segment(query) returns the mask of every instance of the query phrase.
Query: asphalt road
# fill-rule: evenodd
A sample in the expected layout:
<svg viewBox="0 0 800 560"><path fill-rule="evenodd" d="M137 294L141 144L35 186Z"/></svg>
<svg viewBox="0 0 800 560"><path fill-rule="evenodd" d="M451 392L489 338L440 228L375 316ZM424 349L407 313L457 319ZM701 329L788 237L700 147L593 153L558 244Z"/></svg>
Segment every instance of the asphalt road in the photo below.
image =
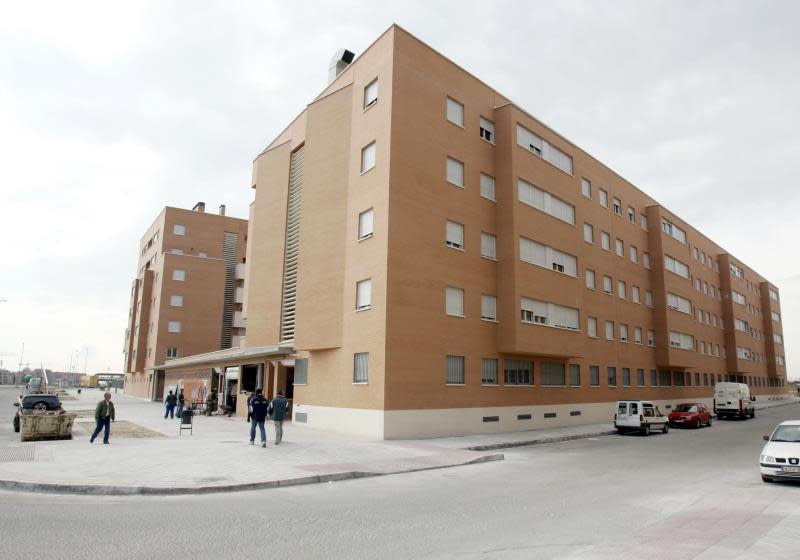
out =
<svg viewBox="0 0 800 560"><path fill-rule="evenodd" d="M713 427L700 430L671 430L668 435L606 437L508 450L503 462L320 485L212 496L111 498L12 493L0 493L0 558L27 557L84 559L115 558L157 559L250 557L292 559L321 558L576 558L588 559L621 558L744 558L797 559L800 539L800 485L762 483L756 466L763 435L783 419L800 418L800 404L759 411L755 420L714 422Z"/></svg>

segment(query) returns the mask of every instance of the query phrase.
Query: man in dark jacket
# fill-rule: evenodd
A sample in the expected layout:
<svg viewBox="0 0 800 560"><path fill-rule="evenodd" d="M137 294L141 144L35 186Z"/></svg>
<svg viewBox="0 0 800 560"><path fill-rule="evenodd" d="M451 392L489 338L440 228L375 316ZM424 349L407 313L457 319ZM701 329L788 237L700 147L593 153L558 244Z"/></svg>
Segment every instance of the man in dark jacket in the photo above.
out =
<svg viewBox="0 0 800 560"><path fill-rule="evenodd" d="M265 422L269 405L269 402L264 398L262 389L258 388L255 395L249 400L249 411L251 420L250 437L249 445L254 445L256 426L259 428L261 437L262 447L266 447L266 437Z"/></svg>
<svg viewBox="0 0 800 560"><path fill-rule="evenodd" d="M174 418L174 410L176 406L177 400L176 394L175 396L171 390L170 390L165 400L166 405L166 409L164 418L166 419L167 417Z"/></svg>
<svg viewBox="0 0 800 560"><path fill-rule="evenodd" d="M177 407L176 416L181 419L182 414L185 404L185 398L183 389L181 388L177 397Z"/></svg>
<svg viewBox="0 0 800 560"><path fill-rule="evenodd" d="M115 420L115 410L114 405L111 401L111 393L107 391L104 395L104 399L99 402L95 410L96 428L90 439L90 443L92 443L98 435L101 430L104 429L104 438L103 443L108 445L109 441L110 427L110 422Z"/></svg>
<svg viewBox="0 0 800 560"><path fill-rule="evenodd" d="M284 420L288 409L288 400L283 396L282 392L279 391L276 397L272 401L269 406L269 414L272 419L273 420L276 434L275 445L278 445L282 440L282 435L283 431L282 426Z"/></svg>

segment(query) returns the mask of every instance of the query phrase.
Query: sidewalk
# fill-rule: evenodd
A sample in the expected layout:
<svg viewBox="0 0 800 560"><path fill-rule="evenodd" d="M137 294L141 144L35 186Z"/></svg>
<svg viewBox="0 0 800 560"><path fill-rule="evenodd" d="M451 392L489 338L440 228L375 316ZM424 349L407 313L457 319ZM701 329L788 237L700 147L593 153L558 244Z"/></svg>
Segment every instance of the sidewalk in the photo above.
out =
<svg viewBox="0 0 800 560"><path fill-rule="evenodd" d="M504 456L491 450L612 434L609 423L535 431L402 441L380 441L334 434L288 423L284 427L284 442L278 446L271 444L274 437L271 423L267 422L268 446L248 445L249 424L237 417L196 417L193 434L179 435L179 419L163 419L163 405L117 394L112 397L117 407L117 422L112 424L111 445L102 445L102 437L90 445L88 439L94 425L94 407L103 394L96 390L86 390L74 400L64 400L65 410L79 412L73 432L74 440L27 443L14 442L0 447L0 489L45 492L121 495L132 494L185 494L257 489L315 483L450 467L502 460ZM758 409L799 401L787 400L758 403Z"/></svg>

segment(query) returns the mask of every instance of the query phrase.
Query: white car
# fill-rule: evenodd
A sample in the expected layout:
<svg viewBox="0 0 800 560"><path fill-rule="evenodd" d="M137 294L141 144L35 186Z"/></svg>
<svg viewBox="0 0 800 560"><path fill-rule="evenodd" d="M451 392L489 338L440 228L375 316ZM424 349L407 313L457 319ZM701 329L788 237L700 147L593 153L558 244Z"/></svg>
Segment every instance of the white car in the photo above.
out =
<svg viewBox="0 0 800 560"><path fill-rule="evenodd" d="M631 431L636 431L641 433L648 437L653 429L658 429L665 433L669 432L669 424L667 416L663 415L653 401L625 400L621 400L617 402L617 411L614 416L614 428L621 434Z"/></svg>
<svg viewBox="0 0 800 560"><path fill-rule="evenodd" d="M760 454L760 469L763 482L773 482L777 480L800 480L800 420L784 421L776 427L771 436L765 435L763 440L767 441Z"/></svg>

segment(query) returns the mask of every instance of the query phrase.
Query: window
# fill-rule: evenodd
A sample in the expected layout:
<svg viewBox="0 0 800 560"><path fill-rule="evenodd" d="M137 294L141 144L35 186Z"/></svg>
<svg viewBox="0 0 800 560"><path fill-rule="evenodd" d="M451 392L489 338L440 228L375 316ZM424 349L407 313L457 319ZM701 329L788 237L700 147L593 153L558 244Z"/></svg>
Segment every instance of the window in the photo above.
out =
<svg viewBox="0 0 800 560"><path fill-rule="evenodd" d="M181 331L181 322L179 321L169 321L168 324L168 332L173 333L180 333Z"/></svg>
<svg viewBox="0 0 800 560"><path fill-rule="evenodd" d="M174 307L182 307L183 305L183 296L181 295L172 295L170 298L170 305Z"/></svg>
<svg viewBox="0 0 800 560"><path fill-rule="evenodd" d="M167 347L166 352L166 358L170 359L171 358L175 358L179 357L179 351L178 347Z"/></svg>
<svg viewBox="0 0 800 560"><path fill-rule="evenodd" d="M691 314L692 310L691 302L687 299L672 293L667 293L667 304L668 308L682 312L687 314Z"/></svg>
<svg viewBox="0 0 800 560"><path fill-rule="evenodd" d="M595 279L595 273L594 271L590 269L586 269L585 271L586 275L586 287L590 289L594 289L596 288Z"/></svg>
<svg viewBox="0 0 800 560"><path fill-rule="evenodd" d="M373 219L374 214L373 209L369 209L359 214L358 225L358 239L364 239L373 235Z"/></svg>
<svg viewBox="0 0 800 560"><path fill-rule="evenodd" d="M671 236L682 243L686 244L686 235L685 231L671 223L671 222L665 219L662 219L662 230L667 234Z"/></svg>
<svg viewBox="0 0 800 560"><path fill-rule="evenodd" d="M495 178L489 175L480 172L480 186L481 196L490 200L495 201L496 199L496 189Z"/></svg>
<svg viewBox="0 0 800 560"><path fill-rule="evenodd" d="M616 367L607 367L607 382L608 386L617 386L617 376Z"/></svg>
<svg viewBox="0 0 800 560"><path fill-rule="evenodd" d="M610 236L607 232L603 231L602 233L601 231L601 248L607 251L610 251Z"/></svg>
<svg viewBox="0 0 800 560"><path fill-rule="evenodd" d="M177 269L173 269L173 273L172 278L175 281L185 281L186 275L186 274L185 270Z"/></svg>
<svg viewBox="0 0 800 560"><path fill-rule="evenodd" d="M447 108L446 112L447 116L447 120L463 128L464 126L464 105L449 97L447 99Z"/></svg>
<svg viewBox="0 0 800 560"><path fill-rule="evenodd" d="M630 386L631 384L631 375L630 368L622 368L622 374L623 386Z"/></svg>
<svg viewBox="0 0 800 560"><path fill-rule="evenodd" d="M636 217L634 208L633 208L629 206L627 209L627 213L629 222L633 224L636 224Z"/></svg>
<svg viewBox="0 0 800 560"><path fill-rule="evenodd" d="M635 327L634 330L634 340L635 344L642 345L643 341L642 336L642 331L641 327Z"/></svg>
<svg viewBox="0 0 800 560"><path fill-rule="evenodd" d="M783 339L781 334L774 333L773 338L774 336L774 342L779 344L783 344Z"/></svg>
<svg viewBox="0 0 800 560"><path fill-rule="evenodd" d="M580 373L580 364L569 364L570 374L570 386L581 386Z"/></svg>
<svg viewBox="0 0 800 560"><path fill-rule="evenodd" d="M749 323L743 320L736 318L734 320L735 325L735 329L742 332L748 333L750 332L750 328Z"/></svg>
<svg viewBox="0 0 800 560"><path fill-rule="evenodd" d="M588 198L592 197L591 189L591 185L590 181L582 177L581 182L581 191L583 195L584 196Z"/></svg>
<svg viewBox="0 0 800 560"><path fill-rule="evenodd" d="M504 385L533 385L533 362L528 360L518 360L504 359Z"/></svg>
<svg viewBox="0 0 800 560"><path fill-rule="evenodd" d="M198 253L198 257L205 258L209 257L208 256L208 253L204 251L199 251Z"/></svg>
<svg viewBox="0 0 800 560"><path fill-rule="evenodd" d="M650 382L651 386L658 386L658 374L656 370L652 369L650 371Z"/></svg>
<svg viewBox="0 0 800 560"><path fill-rule="evenodd" d="M551 362L540 362L541 373L540 384L543 386L562 386L566 385L565 374L565 366L563 363Z"/></svg>
<svg viewBox="0 0 800 560"><path fill-rule="evenodd" d="M496 259L496 237L493 235L488 233L482 232L481 235L481 256L489 258Z"/></svg>
<svg viewBox="0 0 800 560"><path fill-rule="evenodd" d="M628 343L628 325L624 324L620 324L619 327L619 333L620 341L624 343Z"/></svg>
<svg viewBox="0 0 800 560"><path fill-rule="evenodd" d="M594 317L587 317L587 332L588 336L593 338L597 338L597 319Z"/></svg>
<svg viewBox="0 0 800 560"><path fill-rule="evenodd" d="M642 229L646 231L648 231L648 223L647 218L644 214L640 215L640 224Z"/></svg>
<svg viewBox="0 0 800 560"><path fill-rule="evenodd" d="M633 286L632 289L632 301L637 304L641 303L640 302L640 288L637 286Z"/></svg>
<svg viewBox="0 0 800 560"><path fill-rule="evenodd" d="M629 248L630 260L634 263L638 263L638 250L636 246L632 245L631 244Z"/></svg>
<svg viewBox="0 0 800 560"><path fill-rule="evenodd" d="M574 207L549 193L521 179L518 179L518 196L520 201L526 204L544 212L556 218L571 224L575 225L574 212Z"/></svg>
<svg viewBox="0 0 800 560"><path fill-rule="evenodd" d="M665 265L666 269L684 278L689 279L689 270L688 266L674 258L668 255L665 255Z"/></svg>
<svg viewBox="0 0 800 560"><path fill-rule="evenodd" d="M769 298L773 300L778 301L778 293L771 289L769 289Z"/></svg>
<svg viewBox="0 0 800 560"><path fill-rule="evenodd" d="M736 278L744 279L744 274L742 269L736 265L732 263L730 265L730 271L732 275L738 277Z"/></svg>
<svg viewBox="0 0 800 560"><path fill-rule="evenodd" d="M636 378L637 384L638 386L643 387L645 384L645 378L644 369L637 369L636 372L637 380Z"/></svg>
<svg viewBox="0 0 800 560"><path fill-rule="evenodd" d="M182 249L174 248L169 251L173 254L183 255L184 253L184 251Z"/></svg>
<svg viewBox="0 0 800 560"><path fill-rule="evenodd" d="M371 279L366 279L356 283L356 309L358 310L371 308Z"/></svg>
<svg viewBox="0 0 800 560"><path fill-rule="evenodd" d="M364 88L363 105L364 109L366 109L377 103L378 97L378 80L377 78L374 80Z"/></svg>
<svg viewBox="0 0 800 560"><path fill-rule="evenodd" d="M354 353L353 383L358 384L364 384L368 383L369 367L369 353Z"/></svg>
<svg viewBox="0 0 800 560"><path fill-rule="evenodd" d="M366 172L375 167L376 159L376 142L374 141L362 148L361 155L361 172L362 174Z"/></svg>
<svg viewBox="0 0 800 560"><path fill-rule="evenodd" d="M672 386L672 376L670 370L660 370L659 373L659 386Z"/></svg>
<svg viewBox="0 0 800 560"><path fill-rule="evenodd" d="M482 307L481 318L485 320L495 321L497 320L496 301L496 297L491 295L482 295L482 299L481 301Z"/></svg>
<svg viewBox="0 0 800 560"><path fill-rule="evenodd" d="M675 331L670 331L670 346L674 348L678 348L686 350L695 350L695 342L693 336Z"/></svg>
<svg viewBox="0 0 800 560"><path fill-rule="evenodd" d="M609 340L614 340L614 323L611 321L606 321L605 324L605 329L606 339Z"/></svg>
<svg viewBox="0 0 800 560"><path fill-rule="evenodd" d="M480 137L489 142L493 144L495 143L494 127L494 123L483 117L480 117Z"/></svg>
<svg viewBox="0 0 800 560"><path fill-rule="evenodd" d="M456 159L447 156L446 161L446 177L448 182L455 185L464 188L464 164Z"/></svg>
<svg viewBox="0 0 800 560"><path fill-rule="evenodd" d="M619 281L618 279L617 283L618 289L618 297L622 299L626 299L627 298L626 287L626 283L623 281Z"/></svg>
<svg viewBox="0 0 800 560"><path fill-rule="evenodd" d="M621 205L621 200L615 197L613 197L613 209L614 213L620 216L621 216L622 212L621 211L622 203Z"/></svg>
<svg viewBox="0 0 800 560"><path fill-rule="evenodd" d="M446 287L446 314L448 315L462 317L464 316L464 290L462 289L451 287Z"/></svg>
<svg viewBox="0 0 800 560"><path fill-rule="evenodd" d="M592 224L584 223L584 240L589 243L593 243L593 228Z"/></svg>
<svg viewBox="0 0 800 560"><path fill-rule="evenodd" d="M578 330L579 326L579 313L577 309L523 297L521 300L521 312L522 322L542 325L546 325L573 330Z"/></svg>
<svg viewBox="0 0 800 560"><path fill-rule="evenodd" d="M743 347L737 346L737 358L745 360L751 360L752 358L750 349Z"/></svg>
<svg viewBox="0 0 800 560"><path fill-rule="evenodd" d="M604 275L603 278L603 291L607 294L612 294L612 279L610 276Z"/></svg>
<svg viewBox="0 0 800 560"><path fill-rule="evenodd" d="M616 239L615 242L616 252L617 256L622 257L626 256L625 255L624 250L624 244L623 240L619 239Z"/></svg>
<svg viewBox="0 0 800 560"><path fill-rule="evenodd" d="M743 305L746 305L746 297L742 294L734 290L733 290L731 294L732 300L736 303Z"/></svg>
<svg viewBox="0 0 800 560"><path fill-rule="evenodd" d="M693 256L695 260L699 260L699 251L697 247L695 247L697 246L693 247Z"/></svg>
<svg viewBox="0 0 800 560"><path fill-rule="evenodd" d="M785 365L785 361L784 357L780 355L776 355L775 362L776 360L776 365L780 366L784 366Z"/></svg>
<svg viewBox="0 0 800 560"><path fill-rule="evenodd" d="M185 235L186 229L184 225L177 224L173 224L173 233L174 235L183 236Z"/></svg>
<svg viewBox="0 0 800 560"><path fill-rule="evenodd" d="M646 269L650 269L651 264L650 263L650 257L649 253L645 252L644 252L642 257L643 259L643 265Z"/></svg>
<svg viewBox="0 0 800 560"><path fill-rule="evenodd" d="M590 383L591 386L600 386L600 381L599 377L600 373L599 366L593 365L589 365Z"/></svg>
<svg viewBox="0 0 800 560"><path fill-rule="evenodd" d="M568 174L572 175L573 169L573 162L571 157L557 148L553 146L530 131L518 124L517 127L517 143L521 146L549 162Z"/></svg>
<svg viewBox="0 0 800 560"><path fill-rule="evenodd" d="M464 246L464 225L448 220L446 223L446 246L463 250Z"/></svg>
<svg viewBox="0 0 800 560"><path fill-rule="evenodd" d="M522 261L547 268L570 276L577 277L577 259L573 256L558 250L523 237L520 237L520 257Z"/></svg>
<svg viewBox="0 0 800 560"><path fill-rule="evenodd" d="M781 322L781 318L779 314L778 313L773 311L772 313L771 311L771 319L776 322L780 323Z"/></svg>
<svg viewBox="0 0 800 560"><path fill-rule="evenodd" d="M648 346L653 347L655 346L655 331L653 330L648 330L647 332Z"/></svg>
<svg viewBox="0 0 800 560"><path fill-rule="evenodd" d="M606 191L602 189L599 189L599 201L602 207L607 208L608 208L608 195Z"/></svg>
<svg viewBox="0 0 800 560"><path fill-rule="evenodd" d="M463 385L465 382L465 360L464 356L446 355L446 384L451 385Z"/></svg>

